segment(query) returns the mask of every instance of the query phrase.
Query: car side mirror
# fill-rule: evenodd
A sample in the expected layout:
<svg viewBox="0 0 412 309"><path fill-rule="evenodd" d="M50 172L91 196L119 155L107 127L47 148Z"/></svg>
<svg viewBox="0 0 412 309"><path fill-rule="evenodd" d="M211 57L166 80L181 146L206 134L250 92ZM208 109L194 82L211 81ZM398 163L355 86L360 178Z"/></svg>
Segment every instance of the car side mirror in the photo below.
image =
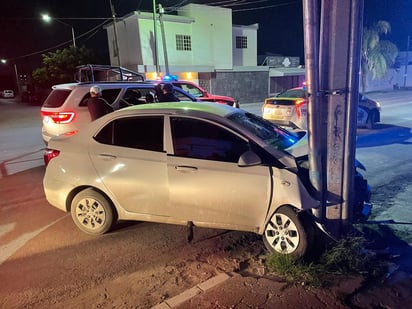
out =
<svg viewBox="0 0 412 309"><path fill-rule="evenodd" d="M261 159L257 154L250 150L248 150L241 155L238 161L238 166L241 167L253 166L258 165L262 163Z"/></svg>

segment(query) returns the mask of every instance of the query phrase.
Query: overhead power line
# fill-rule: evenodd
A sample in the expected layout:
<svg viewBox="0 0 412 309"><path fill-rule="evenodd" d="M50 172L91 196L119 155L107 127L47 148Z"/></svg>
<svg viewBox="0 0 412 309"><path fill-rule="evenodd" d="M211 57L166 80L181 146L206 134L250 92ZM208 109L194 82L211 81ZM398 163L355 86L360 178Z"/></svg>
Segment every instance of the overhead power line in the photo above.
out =
<svg viewBox="0 0 412 309"><path fill-rule="evenodd" d="M63 42L51 47L20 56L7 59L5 60L12 61L32 56L42 54L49 51L54 50L69 44L72 43L72 40L68 40L64 42ZM110 22L111 22L111 18L105 18L105 21L96 26L84 33L77 36L76 35L76 39L82 38L86 36L88 36L86 40L88 40L98 32L100 27L101 27Z"/></svg>

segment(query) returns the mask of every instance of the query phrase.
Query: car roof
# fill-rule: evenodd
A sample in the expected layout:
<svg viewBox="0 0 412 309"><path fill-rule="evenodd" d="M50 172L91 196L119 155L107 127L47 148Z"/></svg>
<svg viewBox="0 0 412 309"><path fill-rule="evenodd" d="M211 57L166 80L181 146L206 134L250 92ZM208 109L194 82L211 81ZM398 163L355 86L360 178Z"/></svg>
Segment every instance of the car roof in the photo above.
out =
<svg viewBox="0 0 412 309"><path fill-rule="evenodd" d="M180 112L191 111L202 112L214 114L219 116L224 117L238 110L228 105L221 104L217 104L213 102L199 102L183 101L178 102L174 102L154 103L138 105L127 107L122 110L135 111L142 111L153 112L162 110L166 112L175 112L182 111Z"/></svg>
<svg viewBox="0 0 412 309"><path fill-rule="evenodd" d="M135 81L133 82L87 82L75 83L77 82L53 85L52 88L55 89L62 89L60 88L71 89L81 87L89 88L93 85L106 86L123 87L140 86L149 88L153 88L155 84L144 81L140 82Z"/></svg>

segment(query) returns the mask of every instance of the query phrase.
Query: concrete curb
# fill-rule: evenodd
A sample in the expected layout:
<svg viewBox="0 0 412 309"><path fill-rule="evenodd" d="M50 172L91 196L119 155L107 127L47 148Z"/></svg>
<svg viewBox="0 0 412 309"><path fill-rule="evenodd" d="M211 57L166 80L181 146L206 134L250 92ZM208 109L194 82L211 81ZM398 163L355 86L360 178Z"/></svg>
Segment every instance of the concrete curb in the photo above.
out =
<svg viewBox="0 0 412 309"><path fill-rule="evenodd" d="M166 309L173 308L196 296L197 295L203 293L219 284L220 284L232 277L226 273L220 273L214 277L204 282L199 284L192 288L187 290L184 292L161 303L151 308L154 309Z"/></svg>

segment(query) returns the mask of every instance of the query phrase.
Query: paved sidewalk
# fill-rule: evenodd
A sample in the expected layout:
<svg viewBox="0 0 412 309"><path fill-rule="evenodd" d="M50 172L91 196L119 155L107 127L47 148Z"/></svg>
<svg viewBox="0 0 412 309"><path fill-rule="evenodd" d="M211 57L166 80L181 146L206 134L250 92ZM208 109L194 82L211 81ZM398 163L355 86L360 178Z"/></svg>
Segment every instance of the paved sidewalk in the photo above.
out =
<svg viewBox="0 0 412 309"><path fill-rule="evenodd" d="M257 308L268 309L275 308L279 309L312 308L342 309L357 308L409 308L409 303L412 299L412 291L410 287L412 283L412 275L401 271L395 271L389 278L382 283L378 282L371 286L365 283L360 276L348 277L338 277L329 288L316 288L298 284L290 285L274 277L264 276L243 276L237 273L222 273L192 288L151 308L153 309L184 309L189 308L206 309Z"/></svg>

